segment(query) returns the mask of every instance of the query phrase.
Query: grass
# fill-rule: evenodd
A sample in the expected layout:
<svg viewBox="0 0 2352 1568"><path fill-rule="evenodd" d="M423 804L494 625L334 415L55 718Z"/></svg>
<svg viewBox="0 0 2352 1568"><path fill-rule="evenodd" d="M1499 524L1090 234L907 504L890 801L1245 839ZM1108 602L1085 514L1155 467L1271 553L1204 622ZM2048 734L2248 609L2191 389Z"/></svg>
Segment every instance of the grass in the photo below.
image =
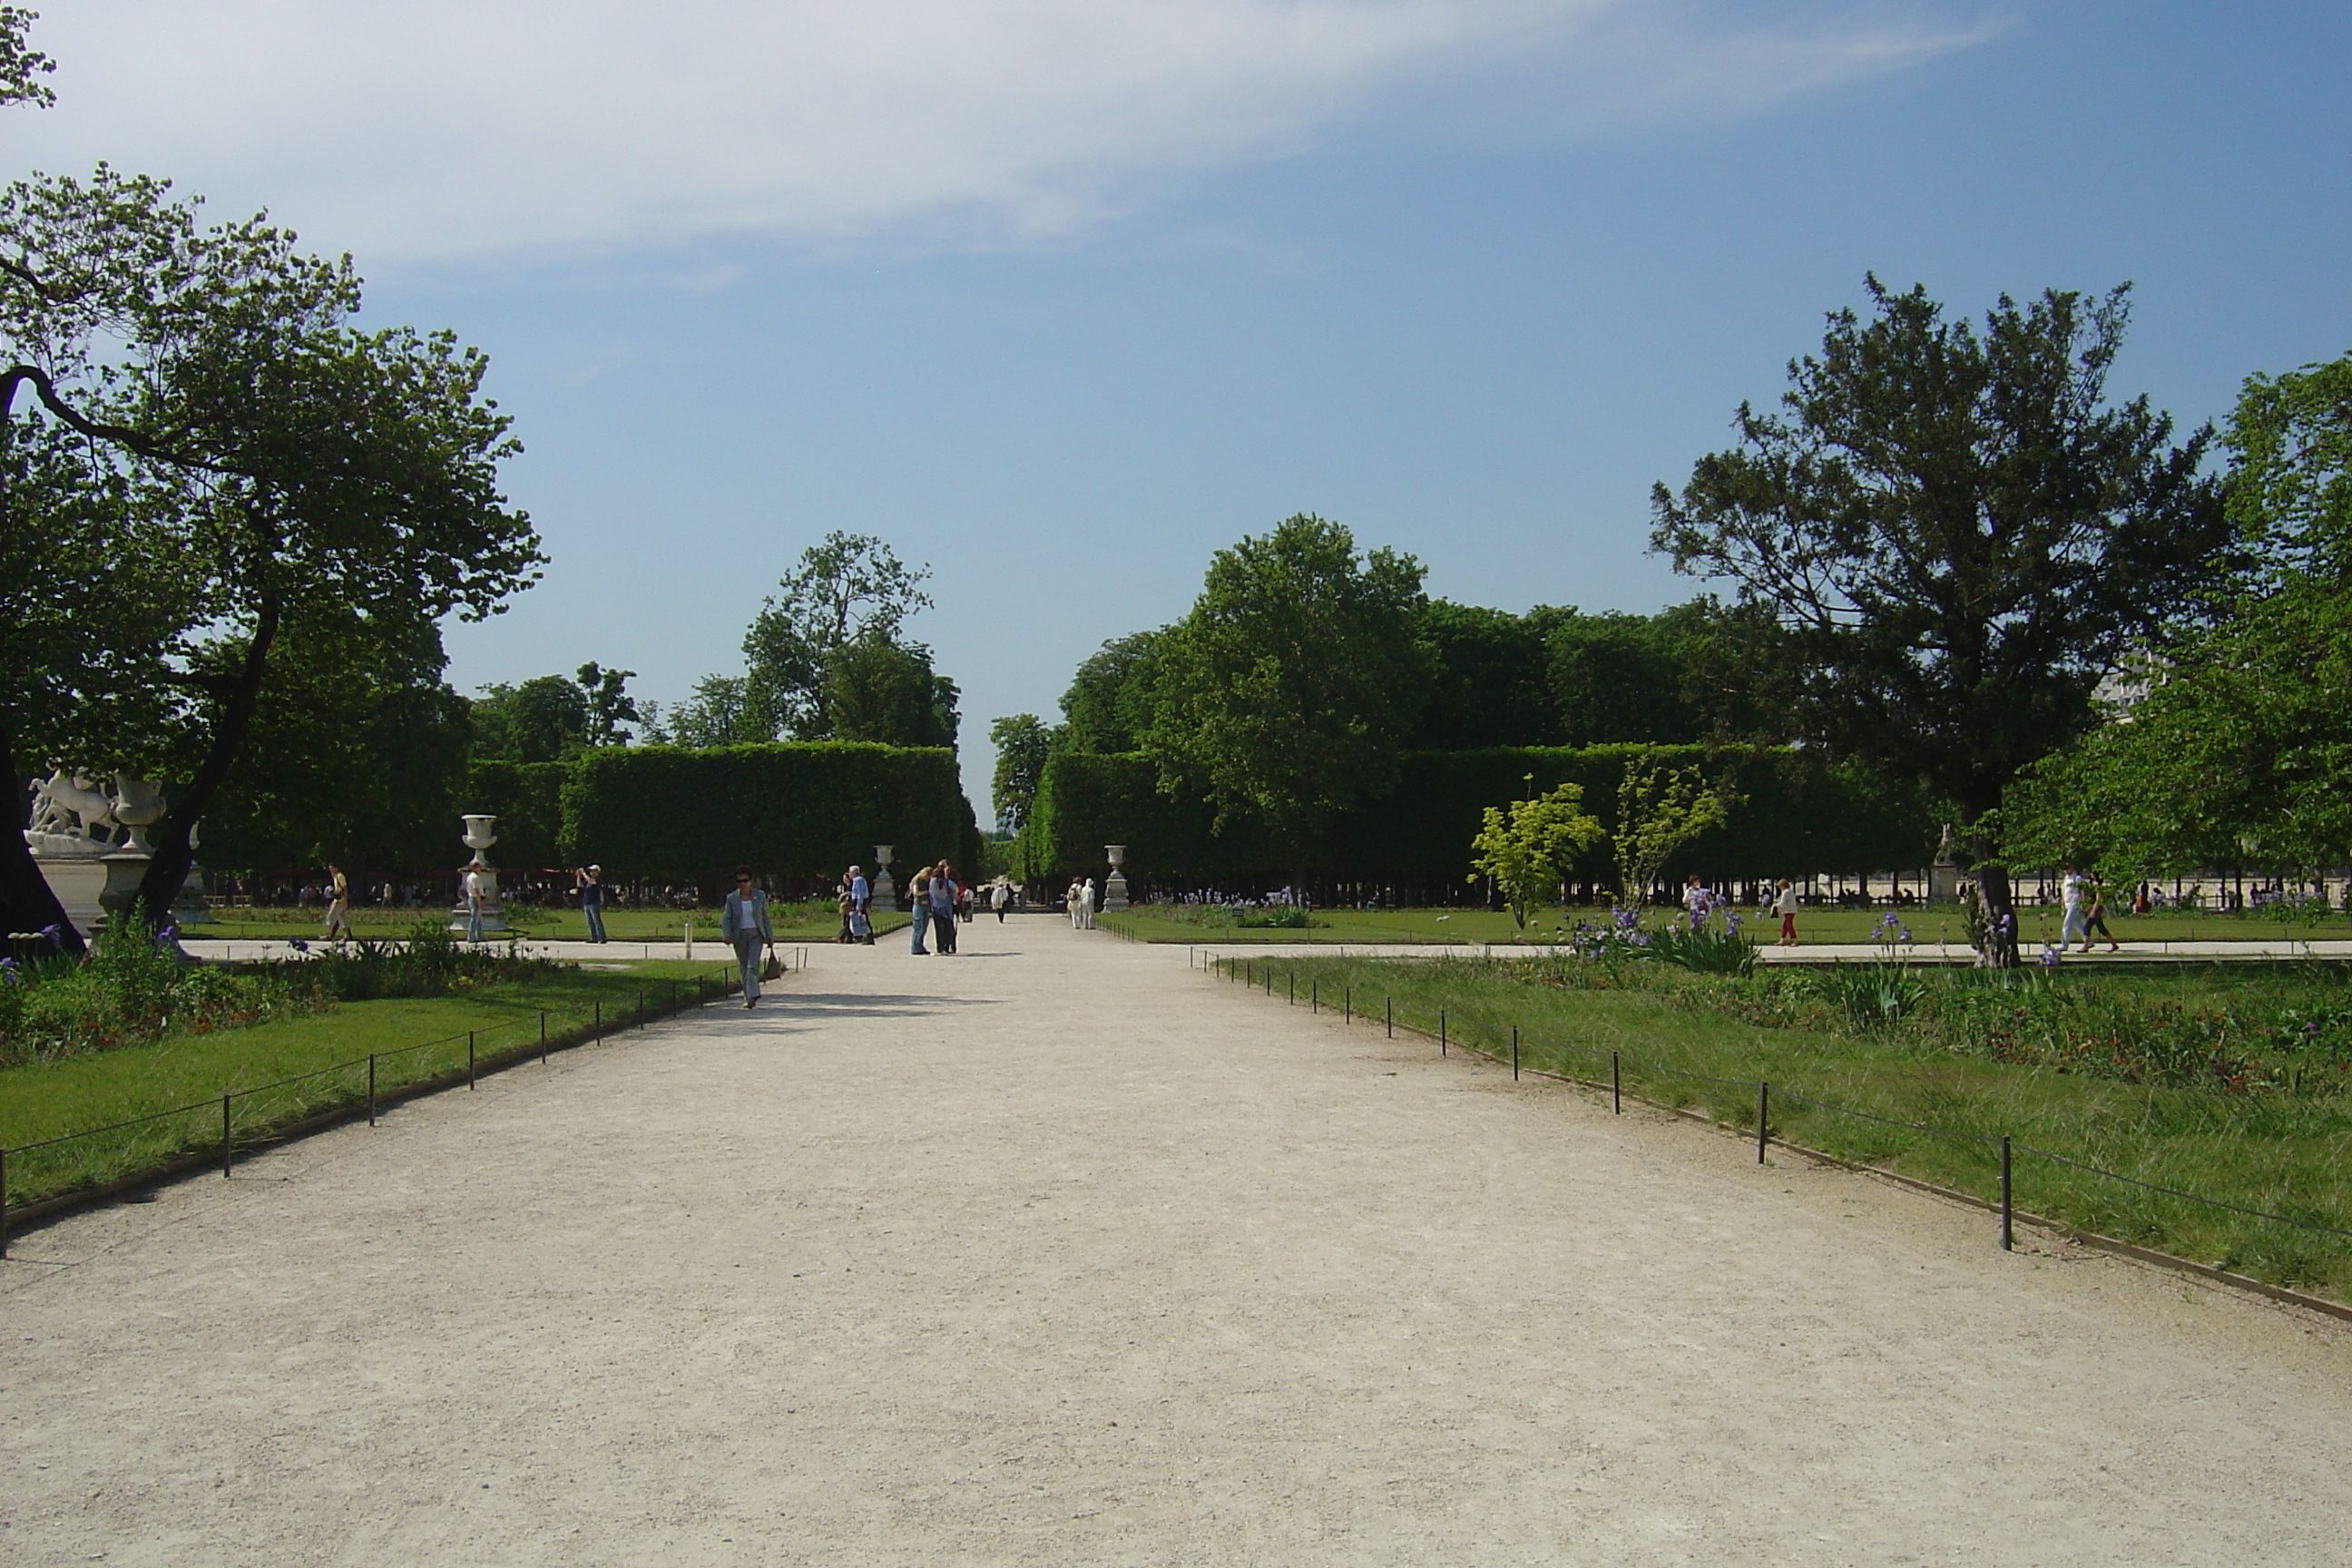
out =
<svg viewBox="0 0 2352 1568"><path fill-rule="evenodd" d="M1792 1142L1996 1200L2000 1137L2013 1139L2019 1209L2273 1282L2352 1301L2352 1240L2187 1202L2064 1165L2053 1154L2141 1181L2294 1219L2352 1231L2352 1103L2340 1071L2312 1092L2172 1088L1927 1048L1882 1035L1755 1026L1716 1010L1727 982L1643 965L1585 976L1591 990L1544 983L1523 964L1465 957L1401 961L1312 956L1234 963L1281 1001L1294 979L1300 1007L1314 995L1353 1003L1375 1027L1390 1003L1401 1026L1446 1035L1507 1060L1515 1025L1525 1067L1605 1083L1616 1051L1628 1091L1752 1131L1759 1080L1770 1082L1771 1132ZM2344 996L2344 973L2314 967L2299 976L2218 969L2100 977L2096 984L2146 1001L2249 1008L2281 1002L2297 986Z"/></svg>
<svg viewBox="0 0 2352 1568"><path fill-rule="evenodd" d="M167 1036L154 1043L0 1068L0 1147L7 1147L6 1197L12 1205L101 1184L163 1166L185 1152L219 1147L221 1096L275 1083L281 1086L238 1097L233 1110L238 1137L257 1137L312 1114L364 1100L369 1056L376 1053L379 1093L465 1067L469 1030L484 1058L538 1039L542 1012L551 1038L579 1031L601 1014L607 1023L667 998L674 983L690 994L692 980L723 978L709 964L653 961L609 969L562 969L543 976L478 987L450 995L341 1004L330 1011L278 1018L248 1028ZM192 1105L193 1110L108 1133L22 1152L23 1146Z"/></svg>
<svg viewBox="0 0 2352 1568"><path fill-rule="evenodd" d="M1316 909L1309 930L1241 929L1185 918L1168 906L1142 906L1097 917L1100 924L1147 942L1181 943L1317 942L1339 943L1505 943L1557 942L1580 921L1606 921L1607 910L1547 908L1533 914L1523 934L1507 912L1473 909L1353 910L1338 908ZM2108 923L2120 942L2190 942L2352 939L2352 921L2341 917L2321 925L2286 924L2260 914L2163 911L2137 917L2110 914ZM1867 943L1885 910L1807 910L1798 918L1800 945ZM1899 910L1918 944L1966 944L1957 910ZM2021 941L2030 952L2056 940L2061 916L2056 906L2021 908ZM1778 922L1742 912L1750 934L1777 937ZM1651 910L1653 920L1668 911Z"/></svg>
<svg viewBox="0 0 2352 1568"><path fill-rule="evenodd" d="M296 937L316 940L323 930L323 912L301 909L233 906L215 908L214 923L186 928L190 938L247 940ZM692 921L696 941L718 941L720 912L715 908L689 910L607 906L604 916L607 937L614 942L654 942L680 941L686 921ZM838 917L831 901L798 900L772 904L772 922L778 942L830 941L838 930ZM577 910L510 907L505 912L509 924L528 938L547 941L585 941L588 933L584 916ZM357 937L403 937L424 910L354 907L352 921ZM902 912L875 915L877 935L905 928L910 918Z"/></svg>

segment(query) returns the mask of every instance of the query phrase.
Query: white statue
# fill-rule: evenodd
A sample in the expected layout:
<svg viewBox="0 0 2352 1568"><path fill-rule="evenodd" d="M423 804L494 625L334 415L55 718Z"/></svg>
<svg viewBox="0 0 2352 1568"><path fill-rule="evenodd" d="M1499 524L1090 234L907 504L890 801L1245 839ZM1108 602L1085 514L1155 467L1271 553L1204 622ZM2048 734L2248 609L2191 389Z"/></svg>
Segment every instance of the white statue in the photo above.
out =
<svg viewBox="0 0 2352 1568"><path fill-rule="evenodd" d="M34 804L29 832L82 837L98 844L110 844L112 829L120 826L111 799L94 781L78 771L68 775L63 768L54 768L49 778L33 784Z"/></svg>

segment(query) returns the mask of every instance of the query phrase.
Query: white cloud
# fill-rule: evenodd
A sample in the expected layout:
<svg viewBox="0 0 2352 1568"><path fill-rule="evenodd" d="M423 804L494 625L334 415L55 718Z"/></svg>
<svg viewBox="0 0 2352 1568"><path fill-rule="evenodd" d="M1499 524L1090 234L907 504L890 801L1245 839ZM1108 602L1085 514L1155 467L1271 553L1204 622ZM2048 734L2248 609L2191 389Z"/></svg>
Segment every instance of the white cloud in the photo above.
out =
<svg viewBox="0 0 2352 1568"><path fill-rule="evenodd" d="M1066 233L1115 210L1139 178L1296 151L1407 102L1567 123L1668 107L1738 108L1837 80L1894 69L1981 37L1919 12L1850 14L1781 3L1761 26L1703 6L1622 0L677 0L658 6L615 0L53 0L36 40L59 59L59 110L7 113L14 163L66 169L100 160L168 174L236 209L266 203L318 244L376 260L655 245L731 231L834 243L944 224L994 241Z"/></svg>

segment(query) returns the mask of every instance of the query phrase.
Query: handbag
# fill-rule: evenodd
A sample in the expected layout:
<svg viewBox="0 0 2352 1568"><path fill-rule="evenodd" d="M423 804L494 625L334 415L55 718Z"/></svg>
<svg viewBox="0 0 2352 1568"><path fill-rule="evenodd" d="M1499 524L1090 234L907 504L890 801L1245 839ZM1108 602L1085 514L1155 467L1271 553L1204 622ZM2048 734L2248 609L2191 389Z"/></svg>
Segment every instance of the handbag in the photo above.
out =
<svg viewBox="0 0 2352 1568"><path fill-rule="evenodd" d="M772 951L768 955L760 972L760 978L764 982L772 983L781 980L784 973L780 960Z"/></svg>

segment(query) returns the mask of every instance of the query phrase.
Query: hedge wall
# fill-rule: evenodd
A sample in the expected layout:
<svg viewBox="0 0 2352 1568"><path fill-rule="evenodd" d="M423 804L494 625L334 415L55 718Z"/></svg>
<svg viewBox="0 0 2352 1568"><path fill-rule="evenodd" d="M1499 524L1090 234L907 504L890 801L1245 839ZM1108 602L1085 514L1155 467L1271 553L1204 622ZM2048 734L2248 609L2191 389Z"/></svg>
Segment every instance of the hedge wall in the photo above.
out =
<svg viewBox="0 0 2352 1568"><path fill-rule="evenodd" d="M864 742L745 744L721 748L627 747L593 750L568 765L562 794L562 856L569 864L596 860L613 876L707 881L742 862L776 876L832 876L852 862L871 865L877 842L895 844L897 868L947 857L967 866L977 863L978 835L971 809L962 796L954 752L943 748L898 748Z"/></svg>
<svg viewBox="0 0 2352 1568"><path fill-rule="evenodd" d="M1647 754L1672 767L1703 763L1712 777L1729 770L1743 801L1726 827L1704 835L1668 865L1670 876L1696 869L1713 880L1907 869L1927 864L1939 830L1919 801L1853 773L1816 766L1800 753L1785 750L1710 753L1702 747L1613 745L1587 748L1517 748L1407 754L1396 792L1346 816L1315 872L1329 882L1452 884L1465 879L1483 806L1521 797L1529 773L1538 793L1568 781L1583 785L1585 807L1613 828L1618 788L1628 757ZM1100 874L1104 843L1128 843L1129 875L1147 882L1193 882L1230 886L1286 880L1293 870L1262 832L1246 826L1214 836L1212 809L1197 798L1160 795L1153 763L1140 752L1117 755L1058 755L1048 761L1020 847L1019 865L1025 879L1049 885L1074 873ZM1610 854L1603 845L1578 865L1579 879L1612 880Z"/></svg>

